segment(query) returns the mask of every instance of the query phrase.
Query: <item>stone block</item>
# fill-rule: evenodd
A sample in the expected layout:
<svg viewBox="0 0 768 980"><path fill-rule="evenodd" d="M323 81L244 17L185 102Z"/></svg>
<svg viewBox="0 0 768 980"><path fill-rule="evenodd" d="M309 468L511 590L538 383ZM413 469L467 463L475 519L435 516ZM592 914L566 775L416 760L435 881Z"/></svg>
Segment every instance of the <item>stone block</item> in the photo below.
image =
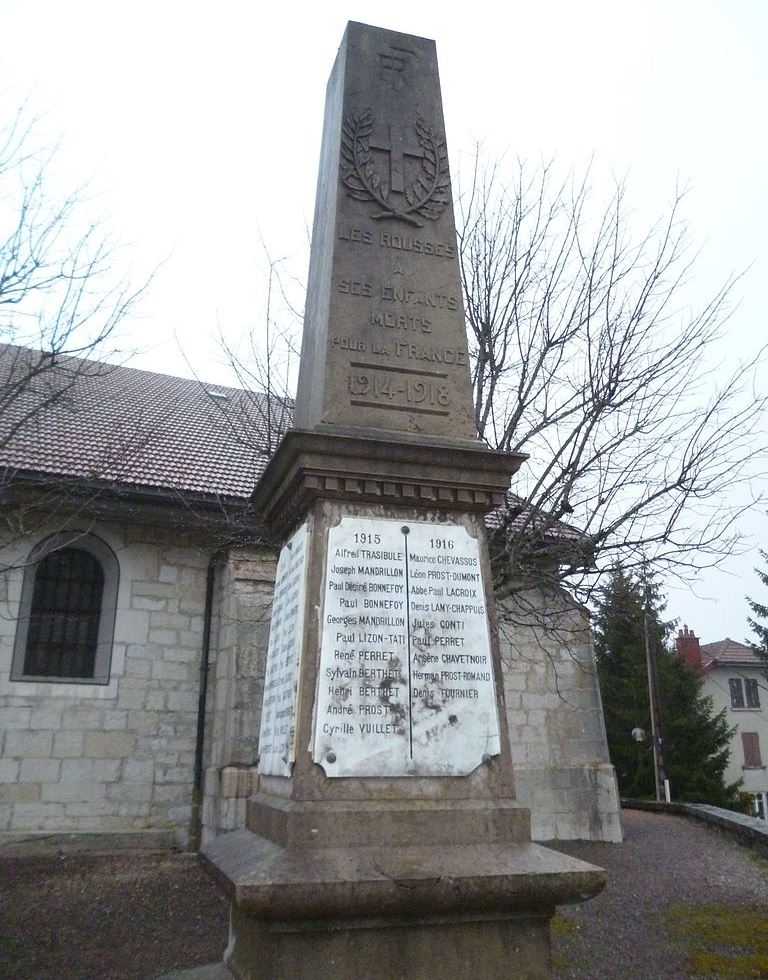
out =
<svg viewBox="0 0 768 980"><path fill-rule="evenodd" d="M156 783L159 785L171 783L181 784L185 784L189 782L191 778L191 772L189 767L176 766L178 767L166 767L158 768L156 774Z"/></svg>
<svg viewBox="0 0 768 980"><path fill-rule="evenodd" d="M104 818L112 817L114 806L110 801L102 801L76 802L65 804L65 813L71 818L77 818L77 828L80 832L86 830L79 818L89 818L96 821L96 825L92 829L102 831L106 829Z"/></svg>
<svg viewBox="0 0 768 980"><path fill-rule="evenodd" d="M4 730L17 729L26 729L30 727L31 707L16 705L0 708L0 728Z"/></svg>
<svg viewBox="0 0 768 980"><path fill-rule="evenodd" d="M105 760L94 760L94 779L103 782L112 782L117 781L120 777L121 761L117 759L107 759Z"/></svg>
<svg viewBox="0 0 768 980"><path fill-rule="evenodd" d="M161 566L158 578L161 583L175 583L178 578L178 570L176 566L167 564Z"/></svg>
<svg viewBox="0 0 768 980"><path fill-rule="evenodd" d="M62 728L67 731L88 730L99 730L103 728L105 707L79 706L70 706L65 709L62 718Z"/></svg>
<svg viewBox="0 0 768 980"><path fill-rule="evenodd" d="M41 797L41 785L38 783L17 783L13 784L0 785L0 803L24 804L38 802Z"/></svg>
<svg viewBox="0 0 768 980"><path fill-rule="evenodd" d="M126 610L121 610L115 620L115 642L123 642L130 645L139 645L147 643L149 627L149 611L134 608Z"/></svg>
<svg viewBox="0 0 768 980"><path fill-rule="evenodd" d="M186 630L190 628L190 615L177 612L170 613L166 612L157 612L150 614L150 628L156 629Z"/></svg>
<svg viewBox="0 0 768 980"><path fill-rule="evenodd" d="M57 759L26 759L21 762L19 777L19 783L53 783L59 781L62 762Z"/></svg>
<svg viewBox="0 0 768 980"><path fill-rule="evenodd" d="M144 705L148 712L164 711L167 706L167 694L163 691L151 690L147 692Z"/></svg>
<svg viewBox="0 0 768 980"><path fill-rule="evenodd" d="M5 759L0 759L0 784L15 782L18 778L21 763L17 760Z"/></svg>
<svg viewBox="0 0 768 980"><path fill-rule="evenodd" d="M161 646L178 646L178 631L169 629L160 629L157 628L149 630L149 643Z"/></svg>
<svg viewBox="0 0 768 980"><path fill-rule="evenodd" d="M175 584L152 581L144 582L138 581L134 581L131 586L131 593L132 599L139 598L170 599L176 595L177 589Z"/></svg>
<svg viewBox="0 0 768 980"><path fill-rule="evenodd" d="M57 709L56 705L45 704L47 705L34 708L30 713L29 728L36 731L45 730L58 730L62 728L62 708Z"/></svg>
<svg viewBox="0 0 768 980"><path fill-rule="evenodd" d="M27 830L38 829L47 817L64 816L65 812L64 805L60 803L42 802L20 802L15 804L13 808L12 829L17 827Z"/></svg>
<svg viewBox="0 0 768 980"><path fill-rule="evenodd" d="M123 765L123 778L125 781L140 782L153 782L155 771L155 764L151 761L145 761L133 759L127 759Z"/></svg>
<svg viewBox="0 0 768 980"><path fill-rule="evenodd" d="M190 675L190 665L179 662L170 662L162 660L156 660L152 666L152 679L161 680L188 681L194 680Z"/></svg>
<svg viewBox="0 0 768 980"><path fill-rule="evenodd" d="M103 732L86 732L84 740L84 756L91 758L126 758L132 756L136 742L135 734L128 732Z"/></svg>
<svg viewBox="0 0 768 980"><path fill-rule="evenodd" d="M198 637L198 643L193 647L186 645L180 645L173 647L167 647L162 650L162 659L168 662L173 661L183 662L199 666L200 658L200 647L201 641Z"/></svg>
<svg viewBox="0 0 768 980"><path fill-rule="evenodd" d="M127 709L113 708L105 711L104 722L104 730L125 730L128 726L128 713Z"/></svg>
<svg viewBox="0 0 768 980"><path fill-rule="evenodd" d="M505 688L514 691L525 691L527 687L527 677L525 673L515 668L507 673L504 680Z"/></svg>
<svg viewBox="0 0 768 980"><path fill-rule="evenodd" d="M147 683L131 678L122 678L118 685L117 708L122 709L130 710L144 708L147 695Z"/></svg>
<svg viewBox="0 0 768 980"><path fill-rule="evenodd" d="M167 706L169 711L186 712L196 712L198 704L198 696L196 692L183 692L177 691L175 692L169 692L167 696Z"/></svg>
<svg viewBox="0 0 768 980"><path fill-rule="evenodd" d="M132 782L120 781L115 783L107 784L106 789L106 795L108 800L120 803L129 804L133 803L140 804L148 802L152 799L153 786L151 782L147 783Z"/></svg>
<svg viewBox="0 0 768 980"><path fill-rule="evenodd" d="M134 678L148 679L151 675L152 661L146 658L129 654L126 658L124 668L124 676Z"/></svg>
<svg viewBox="0 0 768 980"><path fill-rule="evenodd" d="M46 802L63 803L87 802L103 800L105 796L105 784L90 780L78 782L71 781L54 784L43 784L41 788L41 801Z"/></svg>
<svg viewBox="0 0 768 980"><path fill-rule="evenodd" d="M168 602L164 599L153 598L144 596L134 596L131 600L131 607L136 610L155 612L165 611L168 607Z"/></svg>
<svg viewBox="0 0 768 980"><path fill-rule="evenodd" d="M90 758L79 758L75 759L67 759L62 762L61 769L61 782L86 782L94 779L94 760Z"/></svg>
<svg viewBox="0 0 768 980"><path fill-rule="evenodd" d="M184 801L185 795L185 788L179 784L167 784L163 785L154 785L152 795L152 802L157 804L180 803Z"/></svg>
<svg viewBox="0 0 768 980"><path fill-rule="evenodd" d="M153 734L157 731L158 719L158 714L156 710L131 710L128 714L128 729L142 735ZM155 692L148 692L146 701L149 702L151 697ZM165 702L164 697L161 699L163 707Z"/></svg>
<svg viewBox="0 0 768 980"><path fill-rule="evenodd" d="M38 758L51 758L53 743L53 731L8 731L6 735L4 752L6 757L23 759Z"/></svg>
<svg viewBox="0 0 768 980"><path fill-rule="evenodd" d="M190 630L180 630L178 636L179 646L194 651L196 656L199 657L199 653L202 642L202 633Z"/></svg>

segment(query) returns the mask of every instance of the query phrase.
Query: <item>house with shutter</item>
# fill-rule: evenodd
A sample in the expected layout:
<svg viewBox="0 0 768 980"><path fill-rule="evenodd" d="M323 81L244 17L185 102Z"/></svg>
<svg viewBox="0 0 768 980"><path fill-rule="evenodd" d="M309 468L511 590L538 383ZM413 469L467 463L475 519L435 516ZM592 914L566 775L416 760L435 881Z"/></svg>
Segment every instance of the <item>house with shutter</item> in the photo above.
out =
<svg viewBox="0 0 768 980"><path fill-rule="evenodd" d="M258 739L271 602L278 546L256 522L249 508L250 493L290 421L291 406L278 398L105 363L0 345L0 838L57 833L112 833L161 837L187 847L244 824L246 800L257 783ZM559 590L538 594L532 590L523 607L538 613L530 629L518 618L501 636L506 696L520 803L531 808L534 838L621 839L616 783L608 757L587 612ZM563 646L563 623L569 621L572 641ZM558 629L547 630L548 617L556 617Z"/></svg>
<svg viewBox="0 0 768 980"><path fill-rule="evenodd" d="M728 724L736 730L731 744L731 754L725 780L729 783L742 780L742 790L749 795L752 816L768 819L768 771L766 767L768 748L768 664L758 656L750 646L727 638L716 642L701 644L699 638L686 626L678 632L676 641L677 651L689 667L699 673L702 679L702 695L711 697L715 713L725 710Z"/></svg>

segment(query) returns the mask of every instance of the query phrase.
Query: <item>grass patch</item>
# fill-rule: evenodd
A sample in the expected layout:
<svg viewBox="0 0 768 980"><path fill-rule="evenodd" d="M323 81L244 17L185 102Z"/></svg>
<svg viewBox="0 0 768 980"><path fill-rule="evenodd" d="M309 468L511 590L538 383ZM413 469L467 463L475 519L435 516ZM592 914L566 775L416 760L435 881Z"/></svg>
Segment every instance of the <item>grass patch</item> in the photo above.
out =
<svg viewBox="0 0 768 980"><path fill-rule="evenodd" d="M702 905L702 906L673 906L667 914L667 920L672 930L684 939L689 953L684 967L689 975L713 975L724 978L768 978L768 912L755 908Z"/></svg>
<svg viewBox="0 0 768 980"><path fill-rule="evenodd" d="M552 936L556 936L567 937L572 935L578 931L578 926L571 920L561 915L557 914L552 918L550 923Z"/></svg>

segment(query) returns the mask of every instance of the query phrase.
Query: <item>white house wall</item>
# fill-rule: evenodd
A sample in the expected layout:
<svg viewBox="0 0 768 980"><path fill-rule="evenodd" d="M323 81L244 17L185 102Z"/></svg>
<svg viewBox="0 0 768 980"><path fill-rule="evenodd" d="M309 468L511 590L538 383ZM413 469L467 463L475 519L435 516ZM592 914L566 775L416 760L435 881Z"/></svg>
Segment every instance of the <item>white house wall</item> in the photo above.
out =
<svg viewBox="0 0 768 980"><path fill-rule="evenodd" d="M728 725L737 729L731 742L731 754L725 776L726 782L732 783L743 779L742 791L749 794L768 793L768 695L768 683L765 670L758 667L748 667L721 665L705 673L702 688L702 695L711 697L715 714L725 709ZM729 678L752 679L757 681L761 708L732 708L729 686ZM745 768L741 732L754 732L758 734L763 768Z"/></svg>

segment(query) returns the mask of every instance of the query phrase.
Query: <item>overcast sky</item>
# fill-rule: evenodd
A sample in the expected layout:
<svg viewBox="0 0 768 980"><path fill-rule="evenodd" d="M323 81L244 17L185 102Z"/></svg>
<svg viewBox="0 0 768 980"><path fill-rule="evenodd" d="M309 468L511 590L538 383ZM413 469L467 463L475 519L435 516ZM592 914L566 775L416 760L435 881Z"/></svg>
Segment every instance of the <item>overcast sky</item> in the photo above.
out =
<svg viewBox="0 0 768 980"><path fill-rule="evenodd" d="M92 202L115 237L127 243L138 275L164 259L155 285L125 341L140 350L131 365L223 383L230 380L213 338L219 325L232 340L263 324L264 245L301 279L305 271L327 78L347 20L352 19L436 39L453 171L476 140L483 140L489 155L506 152L536 161L554 154L562 166L581 168L594 156L596 181L626 177L639 224L649 224L665 210L679 182L690 188L685 208L695 239L703 246L695 288L703 300L728 273L751 267L740 289L741 303L729 324L723 359L745 357L768 337L768 144L765 120L768 101L768 5L760 0L646 0L642 3L557 0L522 3L353 2L259 3L247 0L202 3L189 0L17 0L0 0L4 42L0 71L0 105L5 116L25 96L40 117L39 134L52 143L62 137L61 184L90 180ZM669 615L680 617L706 641L747 636L745 592L759 593L756 546L768 547L768 517L758 512L743 527L752 537L752 552L701 578L696 588L670 592Z"/></svg>

